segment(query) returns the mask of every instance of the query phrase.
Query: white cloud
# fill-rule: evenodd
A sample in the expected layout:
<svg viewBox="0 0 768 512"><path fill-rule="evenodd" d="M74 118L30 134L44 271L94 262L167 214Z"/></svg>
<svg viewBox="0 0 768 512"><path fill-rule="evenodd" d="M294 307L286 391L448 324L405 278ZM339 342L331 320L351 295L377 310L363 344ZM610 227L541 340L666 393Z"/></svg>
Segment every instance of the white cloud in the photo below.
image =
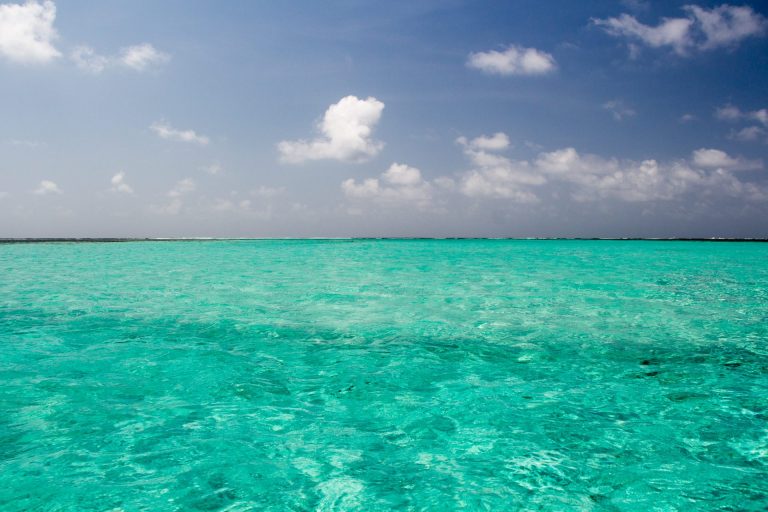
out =
<svg viewBox="0 0 768 512"><path fill-rule="evenodd" d="M270 187L262 185L254 189L250 192L252 196L263 199L269 199L281 195L285 192L285 188L281 187Z"/></svg>
<svg viewBox="0 0 768 512"><path fill-rule="evenodd" d="M630 117L634 117L636 114L635 110L628 106L621 100L617 100L606 101L602 106L604 109L610 112L616 121L621 121L625 119Z"/></svg>
<svg viewBox="0 0 768 512"><path fill-rule="evenodd" d="M729 138L735 140L746 142L750 142L758 140L764 138L768 134L765 129L759 126L749 126L737 131L733 131L729 134Z"/></svg>
<svg viewBox="0 0 768 512"><path fill-rule="evenodd" d="M768 109L762 109L748 113L748 118L758 121L764 125L768 127Z"/></svg>
<svg viewBox="0 0 768 512"><path fill-rule="evenodd" d="M252 205L251 201L247 199L239 200L234 200L222 198L218 198L213 201L211 208L215 211L222 212L234 212L241 211L246 212L250 211Z"/></svg>
<svg viewBox="0 0 768 512"><path fill-rule="evenodd" d="M717 119L730 122L756 122L761 123L764 127L754 126L745 127L738 131L732 131L728 138L743 141L753 141L761 139L766 133L765 127L768 127L768 109L764 108L752 111L743 111L738 107L731 104L727 104L716 109L714 114Z"/></svg>
<svg viewBox="0 0 768 512"><path fill-rule="evenodd" d="M653 159L639 161L608 159L595 155L580 155L573 147L541 154L535 166L555 179L570 183L575 187L570 194L576 201L588 201L605 198L634 202L675 199L687 193L723 194L748 200L763 200L768 194L766 190L754 184L741 182L726 169L718 167L714 170L703 169L702 163L712 164L719 155L709 154L700 154L698 162L677 161L661 163ZM725 154L725 162L731 163L730 157Z"/></svg>
<svg viewBox="0 0 768 512"><path fill-rule="evenodd" d="M463 146L466 146L474 150L490 150L490 151L507 149L510 145L510 141L507 135L501 132L498 132L491 136L480 136L469 141L464 137L459 137L456 142Z"/></svg>
<svg viewBox="0 0 768 512"><path fill-rule="evenodd" d="M695 164L704 167L732 167L737 164L737 160L731 157L723 151L715 149L711 149L702 148L692 152L692 159Z"/></svg>
<svg viewBox="0 0 768 512"><path fill-rule="evenodd" d="M731 105L726 105L716 109L715 116L719 119L727 121L750 120L759 122L768 127L768 109L765 108L753 111L742 112L738 107Z"/></svg>
<svg viewBox="0 0 768 512"><path fill-rule="evenodd" d="M0 55L14 62L27 64L46 63L59 56L60 52L53 46L53 41L58 37L53 25L56 14L55 4L51 1L40 3L36 1L28 1L23 4L0 4Z"/></svg>
<svg viewBox="0 0 768 512"><path fill-rule="evenodd" d="M693 5L683 7L697 22L697 27L705 34L705 39L700 45L701 49L710 49L719 47L732 46L744 39L749 37L763 35L768 25L765 18L748 6L735 6L724 4L709 10Z"/></svg>
<svg viewBox="0 0 768 512"><path fill-rule="evenodd" d="M477 198L502 198L521 203L536 203L544 191L543 186L548 183L550 191L562 188L576 201L590 201L604 199L638 202L675 199L689 193L710 196L719 194L751 201L761 201L768 198L768 190L760 185L739 180L730 171L762 168L762 161L750 161L728 155L722 151L703 148L693 153L690 162L684 160L661 163L653 159L640 161L622 160L581 153L570 147L542 153L533 161L516 161L499 154L473 148L463 136L456 141L461 145L474 167L460 175L459 191L467 196Z"/></svg>
<svg viewBox="0 0 768 512"><path fill-rule="evenodd" d="M378 154L383 147L383 143L371 139L373 129L380 119L385 104L373 97L363 100L350 94L328 108L318 126L322 136L310 141L303 140L283 141L277 145L282 161L288 163L299 163L310 160L331 159L350 162L360 162L368 160Z"/></svg>
<svg viewBox="0 0 768 512"><path fill-rule="evenodd" d="M463 147L464 154L468 157L474 168L463 174L459 187L462 193L471 197L492 197L512 199L517 202L530 203L537 202L538 198L534 192L527 188L532 185L540 185L546 182L545 178L531 169L527 161L513 161L508 158L493 152L505 149L509 146L508 136L501 137L497 134L492 137L481 136L470 141L463 137L457 138L457 143ZM486 144L491 138L498 141L505 140L507 144Z"/></svg>
<svg viewBox="0 0 768 512"><path fill-rule="evenodd" d="M162 64L170 60L170 56L157 50L154 46L148 43L144 43L123 48L118 61L123 65L137 71L142 71L151 66Z"/></svg>
<svg viewBox="0 0 768 512"><path fill-rule="evenodd" d="M694 114L687 113L680 116L679 121L681 123L688 123L697 120L697 118Z"/></svg>
<svg viewBox="0 0 768 512"><path fill-rule="evenodd" d="M131 194L133 194L133 189L125 181L125 171L120 171L111 177L111 191L116 192Z"/></svg>
<svg viewBox="0 0 768 512"><path fill-rule="evenodd" d="M179 214L183 206L183 202L180 198L176 197L171 199L166 205L159 207L152 207L151 210L160 213L171 215L175 215Z"/></svg>
<svg viewBox="0 0 768 512"><path fill-rule="evenodd" d="M735 121L741 119L743 115L740 109L732 105L728 104L717 108L715 112L715 117L721 120L730 121Z"/></svg>
<svg viewBox="0 0 768 512"><path fill-rule="evenodd" d="M620 16L606 19L592 19L594 24L601 27L610 35L641 41L648 46L655 48L666 46L672 47L679 54L685 54L686 50L691 44L690 28L694 21L686 18L665 18L655 27L640 23L634 16L627 14L621 14Z"/></svg>
<svg viewBox="0 0 768 512"><path fill-rule="evenodd" d="M103 55L97 54L93 48L85 45L81 45L74 48L70 55L71 60L75 63L77 67L84 71L95 74L99 74L109 67L125 67L137 71L143 71L150 66L154 64L159 64L169 61L169 56L159 52L150 44L144 42L144 44L133 46L123 49L120 56L108 57Z"/></svg>
<svg viewBox="0 0 768 512"><path fill-rule="evenodd" d="M490 74L507 75L541 75L556 71L556 62L552 55L546 52L533 48L512 45L502 51L492 50L485 52L470 53L467 62L467 66Z"/></svg>
<svg viewBox="0 0 768 512"><path fill-rule="evenodd" d="M44 143L35 140L19 139L10 139L5 141L5 144L8 144L12 146L18 147L33 148L38 147L44 145Z"/></svg>
<svg viewBox="0 0 768 512"><path fill-rule="evenodd" d="M32 192L38 195L57 194L61 194L62 192L58 185L54 182L49 180L42 180L37 188Z"/></svg>
<svg viewBox="0 0 768 512"><path fill-rule="evenodd" d="M718 7L708 9L693 5L684 6L685 17L675 18L664 18L655 26L643 24L632 15L626 14L605 19L592 19L593 23L602 28L611 35L641 42L652 48L669 47L680 55L685 55L694 49L704 51L724 47L733 47L746 38L765 35L767 25L766 18L747 6L733 6L725 4Z"/></svg>
<svg viewBox="0 0 768 512"><path fill-rule="evenodd" d="M418 207L425 208L431 203L433 185L424 180L419 169L403 164L394 163L378 178L369 178L358 183L353 179L348 179L341 183L341 187L345 195L350 199L365 200L372 200L382 203L415 203Z"/></svg>
<svg viewBox="0 0 768 512"><path fill-rule="evenodd" d="M223 167L220 163L216 162L216 163L211 164L202 168L203 170L209 174L214 175L222 174L224 171Z"/></svg>
<svg viewBox="0 0 768 512"><path fill-rule="evenodd" d="M210 142L208 136L201 135L190 129L188 130L178 130L163 121L153 123L150 127L150 129L163 139L175 141L194 143L201 145L206 145Z"/></svg>
<svg viewBox="0 0 768 512"><path fill-rule="evenodd" d="M717 149L701 148L692 152L692 162L699 167L708 168L717 168L733 170L754 170L762 168L762 161L758 161L746 160L742 158L729 156L726 152Z"/></svg>
<svg viewBox="0 0 768 512"><path fill-rule="evenodd" d="M82 45L76 47L70 54L71 59L79 69L95 74L101 73L109 64L109 60L106 56L99 55L90 47Z"/></svg>
<svg viewBox="0 0 768 512"><path fill-rule="evenodd" d="M176 183L166 195L171 199L164 205L150 207L150 211L157 213L171 215L178 215L184 206L184 196L185 196L196 190L196 184L191 178L184 178Z"/></svg>
<svg viewBox="0 0 768 512"><path fill-rule="evenodd" d="M177 182L175 186L168 192L167 196L174 198L178 198L192 192L196 189L196 184L193 180L189 178L185 178Z"/></svg>

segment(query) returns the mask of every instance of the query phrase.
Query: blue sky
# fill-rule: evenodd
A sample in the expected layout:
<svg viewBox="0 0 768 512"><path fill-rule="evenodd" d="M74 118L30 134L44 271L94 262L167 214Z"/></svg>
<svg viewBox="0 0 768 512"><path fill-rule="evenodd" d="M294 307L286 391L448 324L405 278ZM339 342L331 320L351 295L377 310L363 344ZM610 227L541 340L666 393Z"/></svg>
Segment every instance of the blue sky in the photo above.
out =
<svg viewBox="0 0 768 512"><path fill-rule="evenodd" d="M616 2L397 2L122 2L0 2L0 236L768 236L768 97L768 12L760 3Z"/></svg>

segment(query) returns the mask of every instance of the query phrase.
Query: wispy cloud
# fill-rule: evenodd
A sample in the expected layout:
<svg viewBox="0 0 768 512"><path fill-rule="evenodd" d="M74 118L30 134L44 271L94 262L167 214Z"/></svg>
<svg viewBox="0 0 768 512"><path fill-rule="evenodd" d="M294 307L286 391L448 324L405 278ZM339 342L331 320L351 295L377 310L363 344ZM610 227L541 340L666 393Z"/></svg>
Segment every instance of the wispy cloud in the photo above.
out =
<svg viewBox="0 0 768 512"><path fill-rule="evenodd" d="M217 162L212 163L212 164L202 167L202 170L207 173L213 175L218 175L223 173L224 169L222 165Z"/></svg>
<svg viewBox="0 0 768 512"><path fill-rule="evenodd" d="M208 144L210 140L207 136L196 133L195 131L190 129L184 130L178 130L166 122L162 121L154 122L150 127L150 129L161 138L168 140L198 144L204 146Z"/></svg>
<svg viewBox="0 0 768 512"><path fill-rule="evenodd" d="M768 127L768 109L764 108L751 111L742 111L740 108L730 104L727 104L720 107L715 110L715 118L726 121L756 121Z"/></svg>
<svg viewBox="0 0 768 512"><path fill-rule="evenodd" d="M759 126L751 126L736 130L732 130L728 137L730 139L745 142L751 142L759 140L764 140L768 141L768 132L763 128Z"/></svg>
<svg viewBox="0 0 768 512"><path fill-rule="evenodd" d="M70 56L71 60L82 70L93 74L98 74L110 67L119 67L141 72L153 66L162 64L170 60L170 56L157 50L150 43L144 43L139 45L131 46L123 49L119 55L110 57L98 54L93 48L83 45L75 47Z"/></svg>
<svg viewBox="0 0 768 512"><path fill-rule="evenodd" d="M744 111L738 107L731 104L726 104L715 109L714 115L718 120L734 123L759 123L759 125L755 125L744 127L738 130L732 130L728 136L729 139L745 142L750 142L762 140L768 142L768 108L763 108L750 111Z"/></svg>
<svg viewBox="0 0 768 512"><path fill-rule="evenodd" d="M641 43L648 47L655 48L669 47L679 55L687 55L694 51L704 51L735 46L745 39L765 35L768 24L766 18L748 6L736 6L724 4L710 9L694 5L683 6L684 16L676 18L663 18L655 25L648 25L641 22L634 16L625 13L618 16L602 19L592 19L593 24L603 29L610 35Z"/></svg>
<svg viewBox="0 0 768 512"><path fill-rule="evenodd" d="M556 70L556 61L552 55L541 50L512 45L501 51L495 50L472 53L468 56L467 66L490 74L506 75L541 75L550 73Z"/></svg>
<svg viewBox="0 0 768 512"><path fill-rule="evenodd" d="M148 43L142 43L142 44L130 46L122 50L120 56L119 60L122 65L137 71L142 71L153 65L158 65L167 62L171 56L157 50L154 46Z"/></svg>
<svg viewBox="0 0 768 512"><path fill-rule="evenodd" d="M44 145L45 144L37 140L19 139L10 139L5 141L5 145L6 144L16 147L32 148L36 148Z"/></svg>
<svg viewBox="0 0 768 512"><path fill-rule="evenodd" d="M606 101L601 107L609 112L610 112L616 121L621 121L628 118L636 116L636 111L632 108L625 104L623 100L617 100Z"/></svg>
<svg viewBox="0 0 768 512"><path fill-rule="evenodd" d="M159 206L154 206L150 207L150 210L156 213L167 215L177 215L182 212L184 205L184 198L188 195L196 190L196 184L191 178L185 178L178 181L166 194L169 199L167 203Z"/></svg>
<svg viewBox="0 0 768 512"><path fill-rule="evenodd" d="M189 193L194 191L196 188L196 184L193 180L189 178L185 178L177 182L173 188L168 192L168 196L173 198L176 197L181 197Z"/></svg>
<svg viewBox="0 0 768 512"><path fill-rule="evenodd" d="M70 54L70 58L78 68L84 71L95 74L101 73L110 63L110 58L97 54L93 48L85 45L81 45L74 48Z"/></svg>

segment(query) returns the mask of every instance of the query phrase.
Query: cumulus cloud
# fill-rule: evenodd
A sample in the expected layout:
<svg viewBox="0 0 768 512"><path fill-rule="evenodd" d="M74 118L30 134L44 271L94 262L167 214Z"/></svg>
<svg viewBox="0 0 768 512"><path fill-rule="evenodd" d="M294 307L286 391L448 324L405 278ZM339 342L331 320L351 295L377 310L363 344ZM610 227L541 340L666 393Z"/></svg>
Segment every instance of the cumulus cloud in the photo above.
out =
<svg viewBox="0 0 768 512"><path fill-rule="evenodd" d="M685 17L671 18L663 18L655 25L647 25L637 20L635 16L624 13L619 16L602 19L592 19L593 24L605 30L608 34L644 44L652 48L668 47L680 55L687 55L693 50L705 51L725 47L733 47L746 38L765 35L767 25L766 18L748 6L734 6L725 4L718 7L708 9L693 5L683 7Z"/></svg>
<svg viewBox="0 0 768 512"><path fill-rule="evenodd" d="M762 162L758 160L748 160L738 157L732 157L722 150L705 148L694 150L692 156L692 162L699 167L708 168L717 168L735 170L754 170L762 168Z"/></svg>
<svg viewBox="0 0 768 512"><path fill-rule="evenodd" d="M689 113L687 113L680 116L679 121L681 123L687 123L695 121L698 118L694 115Z"/></svg>
<svg viewBox="0 0 768 512"><path fill-rule="evenodd" d="M98 54L94 49L86 45L81 45L74 48L70 55L70 59L74 62L77 67L84 71L95 74L99 74L109 67L121 67L141 72L154 65L158 65L166 62L171 58L166 54L159 52L150 44L145 43L139 45L131 46L122 50L120 56L106 56Z"/></svg>
<svg viewBox="0 0 768 512"><path fill-rule="evenodd" d="M55 182L48 180L42 180L37 188L32 192L38 195L60 194L63 192Z"/></svg>
<svg viewBox="0 0 768 512"><path fill-rule="evenodd" d="M56 14L55 4L51 1L40 3L36 1L28 1L23 4L0 4L0 56L17 63L30 64L46 63L60 56L60 52L54 47L53 42L58 36L53 26Z"/></svg>
<svg viewBox="0 0 768 512"><path fill-rule="evenodd" d="M137 71L142 71L154 65L163 64L169 60L170 56L157 50L154 46L148 43L144 43L136 45L130 46L122 50L118 61L123 65Z"/></svg>
<svg viewBox="0 0 768 512"><path fill-rule="evenodd" d="M368 160L378 154L383 147L383 143L372 139L373 129L380 120L385 104L373 97L363 99L350 95L331 105L326 111L317 128L321 136L312 140L281 141L278 145L281 161L288 163L299 163L312 160L330 159L349 162L360 162Z"/></svg>
<svg viewBox="0 0 768 512"><path fill-rule="evenodd" d="M183 142L194 143L201 145L206 145L210 142L208 136L201 135L190 129L186 130L179 130L174 128L164 121L154 122L149 128L161 138L168 140Z"/></svg>
<svg viewBox="0 0 768 512"><path fill-rule="evenodd" d="M573 186L571 196L578 201L588 201L605 198L634 202L676 199L687 193L699 192L704 194L721 193L750 200L761 200L767 195L765 190L753 184L741 182L724 167L715 163L724 163L733 168L738 161L725 154L713 153L709 151L695 153L692 163L684 160L661 163L654 159L640 161L608 159L595 155L581 155L573 147L540 154L534 166L551 179L564 182Z"/></svg>
<svg viewBox="0 0 768 512"><path fill-rule="evenodd" d="M539 200L535 193L527 187L534 185L541 185L546 181L544 177L531 168L528 162L522 161L514 161L498 153L509 146L509 139L504 133L502 138L497 134L491 137L482 136L469 141L464 137L458 137L457 142L461 147L473 166L471 170L463 174L459 186L460 191L464 194L471 197L491 197L511 199L517 202L532 203ZM488 144L488 140L497 140L498 144Z"/></svg>
<svg viewBox="0 0 768 512"><path fill-rule="evenodd" d="M125 181L125 171L120 171L111 177L111 191L129 194L133 194L133 189Z"/></svg>
<svg viewBox="0 0 768 512"><path fill-rule="evenodd" d="M434 186L423 178L419 169L403 164L394 163L378 178L370 178L358 182L353 179L348 179L341 183L341 187L344 194L351 199L376 201L382 203L413 203L420 207L427 207L431 201Z"/></svg>
<svg viewBox="0 0 768 512"><path fill-rule="evenodd" d="M630 117L634 117L636 114L635 110L628 106L621 100L617 100L606 101L602 106L602 108L610 112L616 121L621 121L625 119Z"/></svg>
<svg viewBox="0 0 768 512"><path fill-rule="evenodd" d="M768 198L768 190L760 185L739 180L732 171L762 168L762 162L745 160L719 150L704 148L694 151L690 160L662 162L652 159L640 161L622 160L581 153L571 147L541 153L532 161L514 160L494 151L479 149L462 136L458 141L473 167L460 175L458 190L464 195L475 198L500 198L519 203L534 203L540 200L545 184L564 190L573 199L580 202L608 199L635 202L676 199L684 195L697 193L707 196L722 194L750 201L761 201Z"/></svg>
<svg viewBox="0 0 768 512"><path fill-rule="evenodd" d="M489 74L508 75L541 75L553 72L557 67L554 57L549 53L533 48L512 45L501 51L495 50L472 53L468 56L467 66Z"/></svg>

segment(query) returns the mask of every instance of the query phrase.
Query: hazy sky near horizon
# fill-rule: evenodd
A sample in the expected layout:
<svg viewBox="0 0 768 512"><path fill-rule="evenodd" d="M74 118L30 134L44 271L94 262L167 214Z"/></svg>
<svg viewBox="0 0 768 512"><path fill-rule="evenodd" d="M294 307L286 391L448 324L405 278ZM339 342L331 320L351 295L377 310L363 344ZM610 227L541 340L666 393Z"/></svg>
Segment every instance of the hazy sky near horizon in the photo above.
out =
<svg viewBox="0 0 768 512"><path fill-rule="evenodd" d="M79 236L768 236L768 11L762 2L595 1L336 1L325 2L79 1L0 2L0 237Z"/></svg>

